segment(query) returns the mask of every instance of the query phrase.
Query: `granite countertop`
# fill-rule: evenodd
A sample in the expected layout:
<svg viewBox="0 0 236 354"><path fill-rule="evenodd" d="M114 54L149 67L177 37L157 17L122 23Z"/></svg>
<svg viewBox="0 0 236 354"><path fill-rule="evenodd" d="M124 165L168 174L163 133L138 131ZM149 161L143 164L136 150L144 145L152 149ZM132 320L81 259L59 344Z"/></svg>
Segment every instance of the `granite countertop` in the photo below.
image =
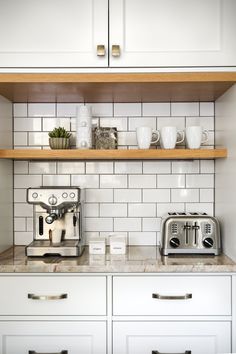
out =
<svg viewBox="0 0 236 354"><path fill-rule="evenodd" d="M189 256L191 255L165 257L161 256L158 248L153 246L128 246L126 255L110 255L107 251L107 255L89 255L87 246L81 257L68 258L58 257L30 258L25 256L25 248L21 246L17 246L11 248L0 255L0 272L3 273L200 273L206 273L210 272L214 273L227 272L231 273L236 272L236 263L225 255L217 256Z"/></svg>

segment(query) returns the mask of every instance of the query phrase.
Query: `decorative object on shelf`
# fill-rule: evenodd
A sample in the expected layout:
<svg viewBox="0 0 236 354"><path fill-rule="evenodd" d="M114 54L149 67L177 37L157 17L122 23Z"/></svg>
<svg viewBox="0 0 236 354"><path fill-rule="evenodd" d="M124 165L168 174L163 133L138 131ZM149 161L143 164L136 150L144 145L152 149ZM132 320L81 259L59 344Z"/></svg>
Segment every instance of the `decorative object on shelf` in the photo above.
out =
<svg viewBox="0 0 236 354"><path fill-rule="evenodd" d="M118 143L117 128L111 127L97 127L95 130L94 136L95 138L95 149L117 149Z"/></svg>
<svg viewBox="0 0 236 354"><path fill-rule="evenodd" d="M207 142L209 138L209 133L207 130L203 130L201 126L190 126L186 128L186 140L187 148L192 149L199 149L201 145Z"/></svg>
<svg viewBox="0 0 236 354"><path fill-rule="evenodd" d="M54 128L54 130L48 133L49 137L49 144L51 149L69 149L70 145L70 139L71 133L67 132L67 130L63 127L57 127L59 128Z"/></svg>
<svg viewBox="0 0 236 354"><path fill-rule="evenodd" d="M160 138L160 134L159 131L153 131L151 127L145 126L141 126L143 127L139 127L136 129L137 141L139 149L149 149L151 144L157 143L158 142Z"/></svg>
<svg viewBox="0 0 236 354"><path fill-rule="evenodd" d="M176 130L178 129L174 126L164 126L166 127L162 127L160 131L160 142L161 148L166 149L175 149L176 144L179 144L183 142L185 138L185 134L184 131L180 130Z"/></svg>
<svg viewBox="0 0 236 354"><path fill-rule="evenodd" d="M77 107L76 122L76 147L79 149L88 149L92 148L92 118L91 107L83 105Z"/></svg>

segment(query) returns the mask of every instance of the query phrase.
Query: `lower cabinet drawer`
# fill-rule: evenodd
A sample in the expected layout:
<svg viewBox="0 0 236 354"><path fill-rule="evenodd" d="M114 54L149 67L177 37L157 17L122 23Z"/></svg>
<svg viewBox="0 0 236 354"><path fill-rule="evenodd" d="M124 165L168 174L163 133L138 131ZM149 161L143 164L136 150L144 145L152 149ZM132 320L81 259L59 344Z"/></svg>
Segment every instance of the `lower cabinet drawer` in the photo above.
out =
<svg viewBox="0 0 236 354"><path fill-rule="evenodd" d="M0 315L45 315L50 316L57 315L106 315L106 276L35 276L0 276Z"/></svg>
<svg viewBox="0 0 236 354"><path fill-rule="evenodd" d="M0 322L0 354L37 354L41 353L54 354L106 354L106 322L65 322L60 323L58 322Z"/></svg>
<svg viewBox="0 0 236 354"><path fill-rule="evenodd" d="M230 336L231 330L231 326L230 322L167 322L113 322L113 354L158 354L173 353L190 354L201 354L205 353L210 354L231 353L231 340Z"/></svg>
<svg viewBox="0 0 236 354"><path fill-rule="evenodd" d="M181 316L200 315L204 316L211 315L231 315L231 276L115 276L113 279L113 315L153 315L157 316L176 315Z"/></svg>

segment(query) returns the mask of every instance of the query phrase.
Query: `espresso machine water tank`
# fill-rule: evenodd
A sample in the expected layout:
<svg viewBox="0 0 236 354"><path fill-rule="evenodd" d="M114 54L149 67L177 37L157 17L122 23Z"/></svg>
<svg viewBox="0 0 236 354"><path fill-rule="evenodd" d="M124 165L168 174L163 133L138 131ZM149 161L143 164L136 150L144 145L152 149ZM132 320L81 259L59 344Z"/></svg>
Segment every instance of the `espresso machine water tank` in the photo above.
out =
<svg viewBox="0 0 236 354"><path fill-rule="evenodd" d="M27 199L28 203L33 204L34 208L33 216L34 222L34 239L32 243L26 247L26 256L33 256L57 255L64 256L80 256L82 253L84 248L83 213L83 190L77 187L42 187L38 188L29 188L27 191ZM61 229L61 241L56 244L52 242L52 233L57 231Z"/></svg>

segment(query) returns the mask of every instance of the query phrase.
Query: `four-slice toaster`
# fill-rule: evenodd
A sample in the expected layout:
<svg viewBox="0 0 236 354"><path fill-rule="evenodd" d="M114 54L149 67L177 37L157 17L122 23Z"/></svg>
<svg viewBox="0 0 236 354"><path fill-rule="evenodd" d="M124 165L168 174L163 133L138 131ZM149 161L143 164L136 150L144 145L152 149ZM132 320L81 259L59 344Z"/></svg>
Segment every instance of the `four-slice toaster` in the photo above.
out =
<svg viewBox="0 0 236 354"><path fill-rule="evenodd" d="M161 252L163 255L176 254L210 254L219 255L221 251L221 247L220 228L218 220L214 217L209 216L205 213L179 213L169 213L162 218L162 233Z"/></svg>

